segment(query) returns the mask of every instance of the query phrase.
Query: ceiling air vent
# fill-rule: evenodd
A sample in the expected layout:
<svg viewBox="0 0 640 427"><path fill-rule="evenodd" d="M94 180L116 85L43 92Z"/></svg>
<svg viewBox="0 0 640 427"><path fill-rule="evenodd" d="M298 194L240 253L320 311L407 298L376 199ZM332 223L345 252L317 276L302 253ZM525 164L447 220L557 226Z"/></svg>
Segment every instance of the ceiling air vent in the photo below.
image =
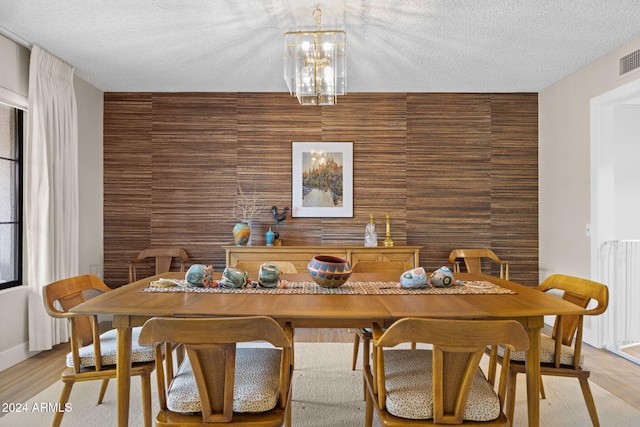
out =
<svg viewBox="0 0 640 427"><path fill-rule="evenodd" d="M619 77L622 77L631 72L640 68L640 49L632 52L620 58Z"/></svg>

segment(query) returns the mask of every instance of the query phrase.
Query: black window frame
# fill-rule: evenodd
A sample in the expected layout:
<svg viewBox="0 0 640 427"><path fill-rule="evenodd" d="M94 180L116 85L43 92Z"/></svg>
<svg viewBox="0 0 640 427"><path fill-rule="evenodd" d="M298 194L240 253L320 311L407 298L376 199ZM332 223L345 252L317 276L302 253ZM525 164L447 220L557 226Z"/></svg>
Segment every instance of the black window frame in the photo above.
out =
<svg viewBox="0 0 640 427"><path fill-rule="evenodd" d="M16 251L15 256L16 280L8 281L0 284L0 290L2 290L23 285L23 234L24 224L23 217L24 207L23 205L24 201L23 197L24 179L23 169L24 165L23 159L24 137L24 123L25 113L22 109L11 106L8 108L13 108L15 112L15 121L14 125L15 129L15 159L5 158L7 160L16 162L16 167L15 171L16 177L15 181L17 202L16 206L15 221L9 222L9 224L13 223L17 224L14 246Z"/></svg>

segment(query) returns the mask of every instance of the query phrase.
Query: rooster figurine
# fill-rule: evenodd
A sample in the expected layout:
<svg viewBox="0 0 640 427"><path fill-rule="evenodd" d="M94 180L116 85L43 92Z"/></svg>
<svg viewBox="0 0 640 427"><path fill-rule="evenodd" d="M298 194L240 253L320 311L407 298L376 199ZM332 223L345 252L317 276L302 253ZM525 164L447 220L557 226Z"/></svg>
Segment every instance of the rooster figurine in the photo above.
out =
<svg viewBox="0 0 640 427"><path fill-rule="evenodd" d="M277 206L272 206L271 209L271 213L277 224L286 219L287 212L289 211L289 207L285 207L282 212L279 212Z"/></svg>
<svg viewBox="0 0 640 427"><path fill-rule="evenodd" d="M272 206L270 211L273 217L276 222L275 239L279 241L279 234L278 229L280 222L284 221L286 218L288 210L289 212L289 207L285 207L280 213L277 207L278 206Z"/></svg>

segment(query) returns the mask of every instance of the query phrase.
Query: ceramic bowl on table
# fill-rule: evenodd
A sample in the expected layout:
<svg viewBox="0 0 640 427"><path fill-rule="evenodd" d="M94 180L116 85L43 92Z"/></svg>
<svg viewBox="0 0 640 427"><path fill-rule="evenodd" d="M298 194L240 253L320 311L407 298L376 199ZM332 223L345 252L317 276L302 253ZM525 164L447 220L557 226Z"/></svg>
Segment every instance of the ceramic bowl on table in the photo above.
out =
<svg viewBox="0 0 640 427"><path fill-rule="evenodd" d="M191 286L200 287L211 287L213 280L211 276L213 272L213 267L210 265L208 266L200 264L193 264L188 270L185 275L185 279Z"/></svg>
<svg viewBox="0 0 640 427"><path fill-rule="evenodd" d="M351 264L345 259L340 257L329 255L319 255L312 258L307 267L308 272L312 278L319 286L327 288L335 288L341 286L347 281L351 274Z"/></svg>
<svg viewBox="0 0 640 427"><path fill-rule="evenodd" d="M243 270L233 267L227 266L223 272L220 281L220 286L226 288L232 288L236 289L245 288L249 282L249 276L247 272Z"/></svg>
<svg viewBox="0 0 640 427"><path fill-rule="evenodd" d="M450 269L445 266L443 266L431 273L429 277L429 282L432 286L440 288L450 287L454 285L455 281L454 277Z"/></svg>
<svg viewBox="0 0 640 427"><path fill-rule="evenodd" d="M276 265L265 263L260 266L258 276L258 282L261 287L269 288L273 288L278 286L280 282L280 269Z"/></svg>
<svg viewBox="0 0 640 427"><path fill-rule="evenodd" d="M419 267L404 272L400 278L400 282L403 288L414 289L418 289L426 287L428 284L428 280L426 272L423 268Z"/></svg>

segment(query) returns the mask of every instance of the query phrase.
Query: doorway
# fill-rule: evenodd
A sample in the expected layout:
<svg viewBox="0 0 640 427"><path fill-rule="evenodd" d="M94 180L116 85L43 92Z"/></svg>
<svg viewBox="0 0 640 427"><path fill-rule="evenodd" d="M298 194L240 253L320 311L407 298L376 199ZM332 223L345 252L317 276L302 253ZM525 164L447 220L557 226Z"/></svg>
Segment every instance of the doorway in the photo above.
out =
<svg viewBox="0 0 640 427"><path fill-rule="evenodd" d="M610 292L610 302L607 312L592 320L597 331L599 344L609 350L640 365L640 323L638 315L640 303L640 223L637 219L640 212L640 175L637 168L637 161L640 157L640 78L592 99L591 104L591 259L592 277L608 285Z"/></svg>

